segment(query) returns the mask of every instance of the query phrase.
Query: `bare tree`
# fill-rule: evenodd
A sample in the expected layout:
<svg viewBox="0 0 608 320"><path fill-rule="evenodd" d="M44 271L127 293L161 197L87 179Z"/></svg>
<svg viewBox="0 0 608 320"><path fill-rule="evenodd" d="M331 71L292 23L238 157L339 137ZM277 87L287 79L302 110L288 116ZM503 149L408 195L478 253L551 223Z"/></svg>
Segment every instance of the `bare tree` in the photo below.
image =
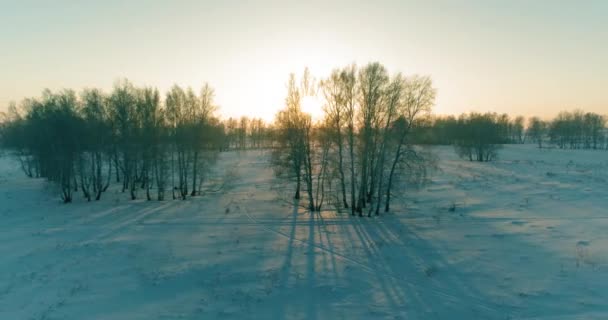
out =
<svg viewBox="0 0 608 320"><path fill-rule="evenodd" d="M193 131L191 136L193 157L192 172L192 185L191 196L195 196L197 193L197 184L200 184L200 179L202 176L200 173L201 169L200 164L201 152L208 147L211 140L211 126L210 121L216 109L213 99L214 99L214 90L206 83L201 90L200 97L195 101L191 102L193 107L192 115L193 121L192 127Z"/></svg>
<svg viewBox="0 0 608 320"><path fill-rule="evenodd" d="M402 101L399 108L399 117L393 125L393 128L396 139L396 146L393 155L393 160L390 169L386 188L385 213L390 210L391 191L396 170L406 150L411 150L411 148L407 148L408 144L408 136L417 119L423 114L429 111L435 102L436 90L433 86L431 78L423 76L413 76L404 79L403 88Z"/></svg>
<svg viewBox="0 0 608 320"><path fill-rule="evenodd" d="M116 144L116 167L121 169L123 180L123 192L129 188L132 200L136 198L135 188L136 184L136 170L137 158L135 144L136 146L136 91L132 84L125 80L116 83L113 91L109 98L109 104L111 121L113 125Z"/></svg>
<svg viewBox="0 0 608 320"><path fill-rule="evenodd" d="M337 166L341 190L342 203L345 208L349 208L346 193L346 188L344 164L344 128L346 127L348 108L347 93L341 75L342 71L337 69L332 72L329 78L321 83L321 87L327 104L325 106L324 110L326 117L326 123L328 124L327 131L328 140L332 141L336 146L338 150L338 161Z"/></svg>
<svg viewBox="0 0 608 320"><path fill-rule="evenodd" d="M295 75L290 73L287 88L287 96L285 100L286 108L278 112L275 124L279 132L278 138L280 146L273 154L273 161L276 167L288 167L289 171L296 181L296 185L294 199L300 199L300 195L302 172L305 160L304 127L305 116L301 111L301 97L299 89L296 84Z"/></svg>
<svg viewBox="0 0 608 320"><path fill-rule="evenodd" d="M307 114L302 114L300 122L301 127L302 147L304 166L304 180L306 185L306 189L309 201L308 207L310 211L316 211L315 199L313 195L314 186L313 182L314 178L315 163L313 163L315 150L315 146L313 144L313 128L311 116Z"/></svg>
<svg viewBox="0 0 608 320"><path fill-rule="evenodd" d="M460 129L456 143L456 150L460 157L469 159L469 161L491 161L496 159L498 151L505 140L503 134L503 126L502 117L492 113L480 114L476 113L472 113L467 115L461 115L459 122Z"/></svg>
<svg viewBox="0 0 608 320"><path fill-rule="evenodd" d="M168 154L170 151L170 139L166 116L166 111L160 108L155 115L152 129L150 133L152 142L152 163L154 171L154 178L157 189L157 200L160 201L164 200L167 183L167 179L169 168Z"/></svg>
<svg viewBox="0 0 608 320"><path fill-rule="evenodd" d="M361 217L362 211L366 206L366 202L370 200L371 193L374 186L372 170L375 154L375 147L374 135L377 128L378 119L385 87L388 81L388 77L385 67L376 62L369 64L359 71L358 78L359 82L360 116L361 129L360 146L362 155L361 160L359 199L357 206L357 210Z"/></svg>
<svg viewBox="0 0 608 320"><path fill-rule="evenodd" d="M546 132L547 124L538 117L533 117L529 119L529 122L527 131L527 135L534 141L538 144L538 148L542 148L542 143Z"/></svg>
<svg viewBox="0 0 608 320"><path fill-rule="evenodd" d="M291 177L294 177L296 181L295 199L300 199L300 192L303 179L305 185L308 198L308 208L312 211L316 210L314 192L314 179L317 168L315 161L314 131L311 116L302 112L301 107L302 97L316 93L314 85L314 79L310 78L310 74L306 69L299 87L296 83L296 79L294 74L290 75L287 86L286 107L279 112L275 121L275 126L279 132L278 136L280 147L274 150L273 155L273 162L277 174L283 173L283 169L288 168Z"/></svg>
<svg viewBox="0 0 608 320"><path fill-rule="evenodd" d="M340 74L340 84L345 106L345 113L347 132L347 137L349 150L349 156L351 203L351 215L355 215L357 199L356 196L356 188L357 180L355 172L355 132L356 102L357 82L356 75L357 69L354 64L343 69Z"/></svg>
<svg viewBox="0 0 608 320"><path fill-rule="evenodd" d="M94 89L89 89L82 92L81 97L83 105L81 110L87 129L87 136L81 138L86 139L86 144L89 158L90 178L88 182L84 172L84 159L81 159L81 186L86 197L90 200L90 195L88 191L83 190L90 184L92 184L93 192L96 200L100 200L102 194L109 186L112 173L112 157L109 146L112 142L111 129L107 102L107 98L100 90ZM104 155L106 159L107 172L104 178Z"/></svg>
<svg viewBox="0 0 608 320"><path fill-rule="evenodd" d="M190 166L190 149L189 142L191 138L190 135L189 119L190 119L186 105L187 96L185 91L178 86L173 86L166 96L165 103L167 113L167 117L171 130L171 135L173 143L172 163L176 162L173 155L176 155L177 161L177 169L178 181L176 186L172 175L173 189L174 193L173 197L175 198L175 190L179 191L179 197L184 201L188 193L188 174Z"/></svg>
<svg viewBox="0 0 608 320"><path fill-rule="evenodd" d="M160 109L160 95L157 89L149 88L143 88L138 90L136 106L136 110L138 122L137 134L138 148L138 156L140 157L138 179L141 183L141 187L146 190L146 197L148 201L152 199L150 191L154 180L154 174L153 170L158 150L156 133Z"/></svg>
<svg viewBox="0 0 608 320"><path fill-rule="evenodd" d="M525 141L525 133L524 128L525 118L522 116L517 116L513 121L511 125L512 141L514 143L523 144Z"/></svg>
<svg viewBox="0 0 608 320"><path fill-rule="evenodd" d="M329 181L328 173L329 151L332 141L331 136L333 135L328 126L321 124L315 128L315 139L316 144L315 149L319 150L318 154L317 177L315 201L316 207L316 211L320 212L323 204L326 191L325 190L325 186Z"/></svg>
<svg viewBox="0 0 608 320"><path fill-rule="evenodd" d="M403 99L404 85L404 80L401 74L397 74L391 81L386 91L385 106L383 111L384 125L381 129L382 136L380 144L379 158L376 165L374 176L378 177L379 181L378 184L375 214L379 216L380 205L382 201L382 194L385 172L385 162L387 150L389 142L389 137L390 129L395 117L398 113L401 104ZM368 215L371 215L371 209Z"/></svg>

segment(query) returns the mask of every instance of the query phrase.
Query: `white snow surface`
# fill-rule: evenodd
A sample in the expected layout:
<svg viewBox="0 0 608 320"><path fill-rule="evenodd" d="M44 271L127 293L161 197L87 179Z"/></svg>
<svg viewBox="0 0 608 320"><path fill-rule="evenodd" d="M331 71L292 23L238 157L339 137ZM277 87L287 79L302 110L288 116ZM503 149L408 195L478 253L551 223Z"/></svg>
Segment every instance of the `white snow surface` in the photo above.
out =
<svg viewBox="0 0 608 320"><path fill-rule="evenodd" d="M420 190L406 189L397 197L391 213L369 219L332 211L310 214L292 203L281 191L285 186L276 182L265 151L223 152L202 196L183 201L131 201L116 189L104 194L101 201L88 203L79 196L74 204L62 204L54 187L40 179L28 179L20 172L17 163L6 156L0 158L0 319L608 319L608 151L537 150L533 145L506 146L495 163L473 163L456 158L452 147L433 147L439 159L439 169L431 174L431 181Z"/></svg>

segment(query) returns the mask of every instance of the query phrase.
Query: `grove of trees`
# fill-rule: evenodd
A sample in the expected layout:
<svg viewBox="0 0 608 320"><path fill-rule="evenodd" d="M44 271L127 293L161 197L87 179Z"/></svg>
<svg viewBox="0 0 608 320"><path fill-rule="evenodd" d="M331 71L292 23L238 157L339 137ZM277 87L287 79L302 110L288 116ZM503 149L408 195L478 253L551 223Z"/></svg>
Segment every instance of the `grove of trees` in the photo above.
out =
<svg viewBox="0 0 608 320"><path fill-rule="evenodd" d="M552 121L545 125L545 130L549 137L550 142L562 149L566 148L575 149L608 149L608 142L606 128L606 118L600 115L593 113L585 113L579 110L571 112L562 112Z"/></svg>
<svg viewBox="0 0 608 320"><path fill-rule="evenodd" d="M505 144L520 144L528 142L536 144L539 148L548 147L555 147L563 149L601 149L608 150L608 130L606 126L607 117L594 113L585 113L581 111L561 112L553 120L543 120L538 117L531 117L527 120L521 116L511 118L505 114L487 113L483 114L475 113L463 114L458 117L453 116L437 117L428 117L419 123L413 135L416 144L454 145L457 153L462 157L471 161L490 161L496 159L500 147Z"/></svg>
<svg viewBox="0 0 608 320"><path fill-rule="evenodd" d="M418 123L434 104L435 92L430 78L419 76L390 75L384 66L379 63L371 63L359 68L353 65L334 70L328 78L315 81L306 69L299 83L293 74L289 76L285 108L278 112L275 124L277 147L274 151L272 159L278 174L293 180L295 185L294 198L301 199L301 190L306 192L307 208L312 211L320 211L325 202L350 210L352 215L379 215L381 209L389 211L392 192L399 179L413 178L417 181L423 178L431 161L427 153L413 146L411 134ZM301 106L304 97L321 93L325 100L323 120L314 123L309 115L302 111Z"/></svg>
<svg viewBox="0 0 608 320"><path fill-rule="evenodd" d="M458 121L457 130L455 134L455 147L457 152L460 157L468 159L470 161L490 161L496 159L498 150L501 146L501 144L506 142L507 137L505 136L504 127L500 124L501 118L495 114L489 113L483 114L472 113L461 115Z"/></svg>
<svg viewBox="0 0 608 320"><path fill-rule="evenodd" d="M25 99L19 107L12 105L2 128L2 144L15 152L25 173L31 177L41 177L56 183L61 191L61 199L67 203L72 201L74 193L80 191L87 200L99 200L112 183L120 184L122 191L129 193L131 199L137 199L142 192L149 201L153 198L151 189L156 191L156 199L163 200L169 190L174 199L197 195L204 178L204 172L210 167L226 139L225 128L215 115L214 92L209 85L205 84L198 95L190 88L172 87L163 101L157 89L147 87L139 88L126 81L117 82L112 91L107 94L97 89L87 89L78 94L72 90L53 92L45 90L40 98Z"/></svg>

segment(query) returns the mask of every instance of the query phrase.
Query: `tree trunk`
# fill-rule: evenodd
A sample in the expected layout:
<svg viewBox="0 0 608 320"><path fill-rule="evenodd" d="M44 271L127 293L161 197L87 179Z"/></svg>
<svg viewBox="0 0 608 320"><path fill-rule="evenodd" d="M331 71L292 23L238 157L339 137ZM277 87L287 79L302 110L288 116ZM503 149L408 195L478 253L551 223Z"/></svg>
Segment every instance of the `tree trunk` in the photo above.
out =
<svg viewBox="0 0 608 320"><path fill-rule="evenodd" d="M198 161L199 153L198 151L195 151L194 154L193 168L192 187L192 191L190 195L193 196L197 195L196 194L197 186Z"/></svg>
<svg viewBox="0 0 608 320"><path fill-rule="evenodd" d="M354 131L352 126L350 126L349 129L349 144L350 162L351 184L351 216L355 216L356 199L355 189L356 189L355 185L356 181L354 164Z"/></svg>
<svg viewBox="0 0 608 320"><path fill-rule="evenodd" d="M294 197L294 199L298 199L299 201L300 197L301 179L301 175L299 171L298 172L296 175L297 182L296 187L296 191Z"/></svg>
<svg viewBox="0 0 608 320"><path fill-rule="evenodd" d="M136 198L136 183L135 179L131 178L130 189L129 187L130 191L131 200L135 200Z"/></svg>
<svg viewBox="0 0 608 320"><path fill-rule="evenodd" d="M150 188L150 183L148 174L147 173L145 178L146 182L146 193L147 201L151 201Z"/></svg>
<svg viewBox="0 0 608 320"><path fill-rule="evenodd" d="M118 152L115 151L113 157L115 167L116 171L115 173L116 175L116 183L119 183L120 181L119 163L118 158ZM124 190L123 191L124 193Z"/></svg>
<svg viewBox="0 0 608 320"><path fill-rule="evenodd" d="M108 187L109 187L112 175L112 168L111 157L108 162L108 172L106 180L106 184L103 186L102 191L103 192L107 191Z"/></svg>
<svg viewBox="0 0 608 320"><path fill-rule="evenodd" d="M348 209L349 207L346 196L346 194L345 177L343 165L343 142L341 130L338 123L337 128L337 134L339 163L338 166L339 171L341 188L342 196L342 200L344 207Z"/></svg>
<svg viewBox="0 0 608 320"><path fill-rule="evenodd" d="M329 145L323 146L321 160L321 167L319 173L317 177L316 200L316 211L320 212L322 204L324 197L324 186L325 176L327 164L327 157L329 150Z"/></svg>
<svg viewBox="0 0 608 320"><path fill-rule="evenodd" d="M388 137L388 125L390 122L390 116L387 121L387 125L385 128L385 132L381 146L380 157L378 164L377 174L379 175L378 179L379 179L378 183L377 194L375 214L377 216L379 215L380 207L382 200L382 187L384 175L384 165L385 161L386 145Z"/></svg>
<svg viewBox="0 0 608 320"><path fill-rule="evenodd" d="M393 180L394 175L397 163L399 162L401 155L401 150L407 134L407 130L401 134L401 135L395 156L395 157L391 166L391 169L388 177L386 193L385 210L387 213L390 209L390 201L391 191Z"/></svg>
<svg viewBox="0 0 608 320"><path fill-rule="evenodd" d="M357 210L359 214L359 216L363 216L362 212L366 205L367 181L368 167L367 169L368 155L368 147L366 144L364 147L360 176L361 175L359 195L358 204Z"/></svg>
<svg viewBox="0 0 608 320"><path fill-rule="evenodd" d="M175 183L175 179L174 175L175 171L175 154L174 150L171 150L171 174L172 192L172 199L174 200L176 199L175 190L176 188Z"/></svg>

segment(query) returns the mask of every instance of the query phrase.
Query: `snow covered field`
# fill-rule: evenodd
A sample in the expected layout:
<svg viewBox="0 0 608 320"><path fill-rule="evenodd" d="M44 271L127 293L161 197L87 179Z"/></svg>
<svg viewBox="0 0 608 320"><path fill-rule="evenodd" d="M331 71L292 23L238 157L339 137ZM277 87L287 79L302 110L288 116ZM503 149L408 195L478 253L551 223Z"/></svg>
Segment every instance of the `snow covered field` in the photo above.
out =
<svg viewBox="0 0 608 320"><path fill-rule="evenodd" d="M271 168L267 166L267 155L259 151L223 153L203 196L184 201L128 201L126 195L111 191L100 202L64 204L43 180L26 179L12 159L0 158L0 319L431 319L608 319L608 152L543 150L528 146L507 146L500 154L500 160L493 163L471 163L457 159L451 147L433 148L440 160L431 182L419 191L410 190L394 206L394 213L375 218L360 218L333 212L310 215L277 194Z"/></svg>

